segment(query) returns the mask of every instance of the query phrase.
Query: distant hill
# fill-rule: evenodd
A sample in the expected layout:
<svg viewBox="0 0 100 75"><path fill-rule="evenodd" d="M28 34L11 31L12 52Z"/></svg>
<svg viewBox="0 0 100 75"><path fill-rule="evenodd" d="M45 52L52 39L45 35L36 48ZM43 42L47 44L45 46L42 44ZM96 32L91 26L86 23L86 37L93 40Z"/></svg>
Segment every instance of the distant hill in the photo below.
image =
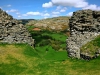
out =
<svg viewBox="0 0 100 75"><path fill-rule="evenodd" d="M27 23L30 21L34 20L36 19L19 19L20 22L25 25Z"/></svg>
<svg viewBox="0 0 100 75"><path fill-rule="evenodd" d="M39 20L34 20L28 21L30 22L26 24L29 25L40 28L48 30L59 31L61 31L66 30L70 27L68 26L70 17L65 16L62 16L58 17L50 18Z"/></svg>

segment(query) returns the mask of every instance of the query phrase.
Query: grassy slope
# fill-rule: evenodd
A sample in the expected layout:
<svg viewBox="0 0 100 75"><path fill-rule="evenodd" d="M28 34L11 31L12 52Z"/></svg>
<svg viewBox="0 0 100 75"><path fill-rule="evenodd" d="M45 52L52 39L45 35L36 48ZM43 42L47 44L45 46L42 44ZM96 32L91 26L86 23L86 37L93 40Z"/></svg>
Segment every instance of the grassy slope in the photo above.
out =
<svg viewBox="0 0 100 75"><path fill-rule="evenodd" d="M81 47L81 52L86 53L86 52L90 54L92 56L96 53L94 52L98 52L96 51L100 49L100 35L98 36L93 40L89 42Z"/></svg>
<svg viewBox="0 0 100 75"><path fill-rule="evenodd" d="M18 45L0 45L0 75L100 75L100 70L99 72L100 68L99 66L100 64L100 58L98 57L97 59L89 61L79 60L75 59L71 59L67 57L67 53L63 51L61 52L57 52L53 50L52 51L52 47L48 52L45 51L39 52L33 49L28 45L24 44L25 45L22 44ZM60 61L59 59L60 57Z"/></svg>

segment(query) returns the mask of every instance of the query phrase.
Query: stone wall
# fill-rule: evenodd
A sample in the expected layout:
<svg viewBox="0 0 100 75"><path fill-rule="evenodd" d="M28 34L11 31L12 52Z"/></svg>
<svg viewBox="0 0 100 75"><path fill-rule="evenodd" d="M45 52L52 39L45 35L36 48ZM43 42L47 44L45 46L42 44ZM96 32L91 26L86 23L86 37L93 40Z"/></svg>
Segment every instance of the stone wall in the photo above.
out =
<svg viewBox="0 0 100 75"><path fill-rule="evenodd" d="M94 38L98 35L100 35L100 11L85 10L80 10L75 12L74 12L72 17L71 18L69 22L70 30L70 36L67 40L67 49L69 57L79 58L83 58L80 56L83 55L86 57L90 57L91 56L87 53L83 53L80 51L80 47L81 47L87 43L88 42L94 39L96 39ZM95 56L94 54L93 58Z"/></svg>
<svg viewBox="0 0 100 75"><path fill-rule="evenodd" d="M8 44L17 43L27 43L32 46L34 46L34 38L33 40L30 34L25 27L25 26L20 23L18 23L20 22L15 19L13 19L13 17L9 15L1 9L0 10L0 43L10 43Z"/></svg>

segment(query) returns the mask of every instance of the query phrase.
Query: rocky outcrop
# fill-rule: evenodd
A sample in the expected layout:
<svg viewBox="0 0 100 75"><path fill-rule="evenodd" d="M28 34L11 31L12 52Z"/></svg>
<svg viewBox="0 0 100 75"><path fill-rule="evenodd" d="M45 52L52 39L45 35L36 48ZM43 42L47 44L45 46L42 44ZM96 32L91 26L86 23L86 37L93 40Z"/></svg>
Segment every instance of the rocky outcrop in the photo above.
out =
<svg viewBox="0 0 100 75"><path fill-rule="evenodd" d="M25 27L25 26L20 23L18 23L20 22L15 19L13 19L13 17L7 14L7 13L0 9L0 43L10 43L8 44L17 43L27 43L31 45L32 46L34 46L34 39L32 39L31 35L29 33Z"/></svg>
<svg viewBox="0 0 100 75"><path fill-rule="evenodd" d="M87 58L88 59L93 58L97 55L92 56L88 53L85 53L81 52L80 48L88 42L94 39L96 39L94 38L98 35L100 35L100 11L85 10L81 10L74 12L73 15L69 21L70 31L70 36L67 40L67 48L68 54L70 57L79 58L83 58L83 59Z"/></svg>

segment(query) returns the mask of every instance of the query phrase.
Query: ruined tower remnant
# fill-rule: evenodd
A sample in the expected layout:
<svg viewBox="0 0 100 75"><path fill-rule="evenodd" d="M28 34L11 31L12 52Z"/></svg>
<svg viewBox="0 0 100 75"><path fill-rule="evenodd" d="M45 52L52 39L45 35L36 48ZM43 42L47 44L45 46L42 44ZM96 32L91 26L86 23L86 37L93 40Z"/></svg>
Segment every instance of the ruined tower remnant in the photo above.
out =
<svg viewBox="0 0 100 75"><path fill-rule="evenodd" d="M34 46L34 38L33 40L30 34L25 27L25 26L20 23L18 23L20 22L15 19L12 19L14 18L10 15L9 15L1 9L0 10L0 43L10 43L8 44L17 43L27 43L32 46Z"/></svg>
<svg viewBox="0 0 100 75"><path fill-rule="evenodd" d="M90 55L86 53L82 53L80 50L80 46L81 47L87 43L88 42L92 40L98 35L100 35L100 11L85 10L81 10L74 12L73 15L69 21L70 31L70 35L71 35L67 40L67 49L69 57L76 58L82 58L81 55L87 56L91 56Z"/></svg>

